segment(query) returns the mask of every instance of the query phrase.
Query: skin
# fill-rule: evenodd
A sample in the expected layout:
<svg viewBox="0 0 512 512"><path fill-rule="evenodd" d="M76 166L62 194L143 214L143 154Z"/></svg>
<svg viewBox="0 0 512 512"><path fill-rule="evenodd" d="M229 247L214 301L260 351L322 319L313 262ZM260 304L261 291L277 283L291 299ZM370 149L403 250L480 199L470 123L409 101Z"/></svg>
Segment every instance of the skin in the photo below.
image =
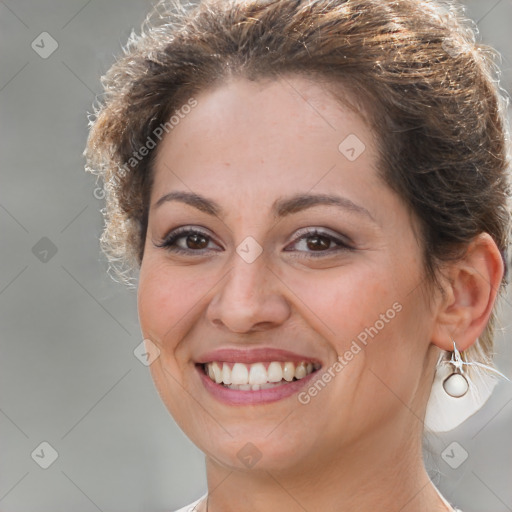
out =
<svg viewBox="0 0 512 512"><path fill-rule="evenodd" d="M469 347L485 327L504 268L493 240L485 233L473 241L465 258L444 268L444 295L425 287L421 248L414 232L414 219L401 199L378 179L375 136L362 117L338 102L317 83L294 76L284 80L251 82L239 77L196 96L198 104L159 144L138 293L139 318L144 337L158 346L161 355L149 366L158 392L178 425L206 455L210 512L250 511L376 511L426 512L452 510L441 499L424 470L421 451L422 422L440 348L449 351L454 338L460 351ZM320 360L323 372L350 348L352 341L397 302L402 308L306 406L298 402L296 394L269 404L234 406L219 402L205 388L194 365L201 354L217 348L275 347L298 352ZM366 209L369 215L337 206L316 206L276 220L270 210L275 199L297 193L335 193ZM225 215L210 215L182 202L168 201L156 207L157 200L172 191L192 192L215 200ZM198 247L185 237L176 242L182 247L189 247L190 254L177 254L159 245L173 229L190 225L208 234ZM314 227L351 240L352 248L338 251L334 242L320 248L314 236L298 240L298 229ZM249 264L235 250L248 235L257 240L264 252ZM353 162L338 150L339 143L354 133L366 148ZM250 469L236 455L250 441L262 458Z"/></svg>

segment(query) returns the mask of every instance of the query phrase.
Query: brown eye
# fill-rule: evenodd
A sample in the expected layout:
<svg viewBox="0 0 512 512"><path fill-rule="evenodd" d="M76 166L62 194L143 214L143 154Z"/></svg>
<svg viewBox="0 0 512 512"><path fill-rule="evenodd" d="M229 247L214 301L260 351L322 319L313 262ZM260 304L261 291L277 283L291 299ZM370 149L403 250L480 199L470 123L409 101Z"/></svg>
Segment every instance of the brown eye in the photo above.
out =
<svg viewBox="0 0 512 512"><path fill-rule="evenodd" d="M309 231L303 232L302 236L298 237L290 247L295 247L295 249L286 248L285 251L292 251L302 253L301 256L308 257L308 256L315 257L331 256L336 253L354 250L354 248L343 236L337 237L326 232L315 229Z"/></svg>
<svg viewBox="0 0 512 512"><path fill-rule="evenodd" d="M314 251L318 251L324 249L328 249L332 240L330 238L323 236L314 235L306 238L308 239L307 246L308 248Z"/></svg>
<svg viewBox="0 0 512 512"><path fill-rule="evenodd" d="M187 248L194 249L205 249L208 244L207 238L203 235L199 234L191 234L184 237L187 241Z"/></svg>
<svg viewBox="0 0 512 512"><path fill-rule="evenodd" d="M184 228L179 228L168 235L160 244L156 244L157 247L164 248L169 251L178 253L191 254L195 253L200 254L208 250L208 246L211 241L211 237L205 233L196 229Z"/></svg>

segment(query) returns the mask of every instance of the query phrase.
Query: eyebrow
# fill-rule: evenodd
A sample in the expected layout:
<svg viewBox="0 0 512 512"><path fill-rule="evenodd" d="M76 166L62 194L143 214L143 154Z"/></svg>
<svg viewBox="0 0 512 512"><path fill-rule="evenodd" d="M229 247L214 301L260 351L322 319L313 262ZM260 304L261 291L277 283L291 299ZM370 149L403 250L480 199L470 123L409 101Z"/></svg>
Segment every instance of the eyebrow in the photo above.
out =
<svg viewBox="0 0 512 512"><path fill-rule="evenodd" d="M372 221L377 222L367 209L342 196L327 194L319 194L301 193L290 196L278 198L273 204L271 208L272 215L276 218L281 218L319 205L330 206L335 206L344 210L353 212L366 217ZM181 202L191 206L207 214L223 218L225 214L219 204L213 200L197 194L183 191L175 191L164 195L156 202L153 208L157 208L165 203L175 201Z"/></svg>

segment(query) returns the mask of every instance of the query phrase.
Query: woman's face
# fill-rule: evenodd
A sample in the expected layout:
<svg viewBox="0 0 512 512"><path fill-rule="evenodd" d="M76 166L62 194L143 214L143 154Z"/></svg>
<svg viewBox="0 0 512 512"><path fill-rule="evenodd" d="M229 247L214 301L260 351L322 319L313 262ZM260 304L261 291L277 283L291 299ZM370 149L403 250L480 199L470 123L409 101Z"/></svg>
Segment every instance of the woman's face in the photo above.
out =
<svg viewBox="0 0 512 512"><path fill-rule="evenodd" d="M286 470L333 459L359 447L393 446L393 438L421 430L421 415L429 394L434 320L426 299L421 253L406 205L377 177L376 137L358 114L340 104L319 85L300 77L277 81L255 82L238 79L201 94L160 144L154 170L147 235L138 291L139 318L144 337L161 351L149 368L161 397L180 427L201 449L225 466Z"/></svg>

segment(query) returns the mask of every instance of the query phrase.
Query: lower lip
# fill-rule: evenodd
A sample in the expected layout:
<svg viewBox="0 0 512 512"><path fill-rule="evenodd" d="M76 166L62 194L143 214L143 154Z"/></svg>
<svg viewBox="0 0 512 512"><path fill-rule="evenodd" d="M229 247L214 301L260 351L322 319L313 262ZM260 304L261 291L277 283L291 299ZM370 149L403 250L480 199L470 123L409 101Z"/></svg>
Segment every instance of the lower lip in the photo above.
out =
<svg viewBox="0 0 512 512"><path fill-rule="evenodd" d="M297 393L317 374L319 370L313 372L300 380L292 381L272 388L253 391L249 390L244 391L228 388L211 380L204 372L200 364L197 369L204 386L215 398L224 403L231 405L243 405L262 404L269 403L281 400Z"/></svg>

